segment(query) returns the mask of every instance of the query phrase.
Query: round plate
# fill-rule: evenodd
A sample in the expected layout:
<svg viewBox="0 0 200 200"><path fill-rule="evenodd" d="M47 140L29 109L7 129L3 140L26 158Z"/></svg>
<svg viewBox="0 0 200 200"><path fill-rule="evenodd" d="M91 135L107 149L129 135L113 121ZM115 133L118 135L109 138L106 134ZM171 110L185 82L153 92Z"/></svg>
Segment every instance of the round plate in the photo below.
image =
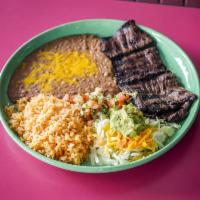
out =
<svg viewBox="0 0 200 200"><path fill-rule="evenodd" d="M200 88L198 75L193 64L182 49L172 41L162 34L144 26L139 27L151 35L156 42L161 56L164 63L180 80L184 87L198 96L198 99L195 101L190 109L188 117L181 123L181 127L162 149L142 159L122 165L114 166L91 166L90 163L84 163L79 166L65 163L48 158L32 150L21 141L18 137L9 127L7 118L4 112L4 106L10 104L7 94L7 89L9 81L16 68L22 61L25 57L38 48L48 42L68 35L87 34L94 34L103 37L110 36L115 33L118 28L124 23L124 21L99 19L97 20L83 20L65 24L48 30L36 36L17 49L7 62L3 68L0 80L0 89L1 93L0 98L0 114L2 123L8 134L21 148L36 158L44 162L57 167L69 170L82 172L93 173L111 172L123 170L135 167L146 163L162 155L174 146L186 133L194 121L199 108L199 102Z"/></svg>

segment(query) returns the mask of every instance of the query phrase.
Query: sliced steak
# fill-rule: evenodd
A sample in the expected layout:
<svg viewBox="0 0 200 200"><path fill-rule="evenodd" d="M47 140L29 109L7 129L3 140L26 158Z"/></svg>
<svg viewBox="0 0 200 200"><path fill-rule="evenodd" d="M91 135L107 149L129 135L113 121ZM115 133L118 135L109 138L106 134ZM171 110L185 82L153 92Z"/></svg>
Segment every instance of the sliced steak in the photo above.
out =
<svg viewBox="0 0 200 200"><path fill-rule="evenodd" d="M172 99L168 98L168 96L166 95L162 95L144 94L139 94L134 98L132 99L133 103L142 111L145 113L152 114L152 115L160 113L164 111L173 110L179 109L182 104L182 102L176 101Z"/></svg>
<svg viewBox="0 0 200 200"><path fill-rule="evenodd" d="M179 101L183 102L188 101L194 101L197 97L197 96L184 88L179 86L180 87L167 88L166 92L169 98L171 98L175 100L175 101Z"/></svg>
<svg viewBox="0 0 200 200"><path fill-rule="evenodd" d="M130 78L131 76L136 74L139 73L139 74L148 73L149 71L147 67L146 66L142 66L144 67L141 67L137 69L133 70L134 69L127 69L123 71L117 71L114 69L113 69L115 76L118 80L122 80ZM154 71L151 73L154 73L152 74L157 73L157 69L159 71L165 70L165 66L164 65L160 65L158 68L154 67L156 68L151 70Z"/></svg>
<svg viewBox="0 0 200 200"><path fill-rule="evenodd" d="M186 101L181 107L180 109L173 111L171 111L171 110L161 114L158 117L160 118L170 122L172 121L174 122L178 122L182 120L188 115L188 111L192 103L191 101Z"/></svg>
<svg viewBox="0 0 200 200"><path fill-rule="evenodd" d="M162 69L154 69L150 71L146 68L139 68L141 69L133 70L129 70L131 71L127 74L125 74L122 76L121 74L117 74L116 78L117 78L119 84L123 86L124 85L130 85L135 84L141 81L148 81L157 78L159 74L160 75L166 73L166 70L161 68Z"/></svg>
<svg viewBox="0 0 200 200"><path fill-rule="evenodd" d="M192 102L196 99L196 95L193 94L185 89L181 87L174 87L169 90L166 94L162 95L157 95L145 93L139 93L136 97L132 99L132 102L142 111L149 117L158 117L164 119L168 121L178 121L182 119L187 115L187 111L189 108Z"/></svg>
<svg viewBox="0 0 200 200"><path fill-rule="evenodd" d="M113 67L114 67L116 72L121 73L119 72L123 73L125 71L133 69L144 68L152 69L159 68L162 64L162 62L159 56L159 54L155 47L149 47L148 49L142 50L138 52L134 52L128 55L117 59L113 59Z"/></svg>
<svg viewBox="0 0 200 200"><path fill-rule="evenodd" d="M149 76L150 77L149 80L147 75L145 78L145 76L139 80L137 78L137 81L131 80L130 79L124 80L118 82L119 85L122 90L128 88L126 87L128 84L129 91L136 91L144 93L150 93L158 95L161 94L165 94L167 88L172 87L179 86L178 82L177 81L176 76L169 71L164 71L164 74L163 72L160 74L158 73L153 76L150 76L151 74L151 72L148 73ZM147 73L145 74L146 76L147 74Z"/></svg>
<svg viewBox="0 0 200 200"><path fill-rule="evenodd" d="M134 20L129 20L131 21L126 22L116 33L115 35L111 37L103 38L101 44L101 49L107 56L111 58L121 55L126 54L145 47L145 46L149 45L153 42L151 37L146 33L139 29L136 25Z"/></svg>

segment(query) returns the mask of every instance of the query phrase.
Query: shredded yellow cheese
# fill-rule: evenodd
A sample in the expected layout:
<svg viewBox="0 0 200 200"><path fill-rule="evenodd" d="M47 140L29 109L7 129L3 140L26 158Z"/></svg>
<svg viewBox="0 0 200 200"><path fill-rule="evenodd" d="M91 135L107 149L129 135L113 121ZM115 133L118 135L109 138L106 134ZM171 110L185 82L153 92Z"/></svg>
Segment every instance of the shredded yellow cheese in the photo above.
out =
<svg viewBox="0 0 200 200"><path fill-rule="evenodd" d="M28 75L23 81L26 90L30 85L35 84L40 87L40 92L47 92L51 91L53 82L57 82L58 84L62 82L69 84L77 84L76 78L79 78L88 76L92 76L97 73L97 67L95 62L84 52L79 52L75 51L69 52L59 52L43 51L39 51L37 55L37 61L33 62L31 67L31 71Z"/></svg>
<svg viewBox="0 0 200 200"><path fill-rule="evenodd" d="M106 142L106 146L109 148L113 148L117 150L118 151L124 151L129 150L127 151L139 150L143 150L147 149L151 151L151 152L155 152L157 148L157 146L153 139L152 134L152 133L156 130L152 128L148 128L143 131L138 135L131 137L124 136L123 134L111 129L110 129L109 125L106 125L104 128L104 132L105 132L107 140Z"/></svg>

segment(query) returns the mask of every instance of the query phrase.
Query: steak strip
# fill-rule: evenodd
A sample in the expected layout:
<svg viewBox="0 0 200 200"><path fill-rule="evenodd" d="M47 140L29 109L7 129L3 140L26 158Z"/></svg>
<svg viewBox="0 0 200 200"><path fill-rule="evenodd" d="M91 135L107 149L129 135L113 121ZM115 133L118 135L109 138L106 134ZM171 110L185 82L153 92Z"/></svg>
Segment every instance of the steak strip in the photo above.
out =
<svg viewBox="0 0 200 200"><path fill-rule="evenodd" d="M118 72L122 72L134 68L132 69L137 69L145 66L146 67L149 69L152 69L159 68L160 65L162 65L162 62L159 56L159 54L155 46L154 47L150 47L144 50L140 51L139 51L136 53L132 53L127 56L126 56L116 59L113 60L113 66L116 70Z"/></svg>
<svg viewBox="0 0 200 200"><path fill-rule="evenodd" d="M120 55L129 53L144 47L147 45L149 45L153 42L151 37L146 33L139 29L136 25L134 20L129 20L131 21L126 22L116 33L113 37L109 37L102 39L101 48L101 49L108 57L113 58Z"/></svg>

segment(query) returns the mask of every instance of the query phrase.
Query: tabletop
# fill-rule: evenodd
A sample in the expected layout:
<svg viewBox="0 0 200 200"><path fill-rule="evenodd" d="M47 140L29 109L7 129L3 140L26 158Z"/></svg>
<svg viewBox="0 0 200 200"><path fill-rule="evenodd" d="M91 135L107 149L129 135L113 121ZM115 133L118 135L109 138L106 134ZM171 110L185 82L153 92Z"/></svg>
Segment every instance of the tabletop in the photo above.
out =
<svg viewBox="0 0 200 200"><path fill-rule="evenodd" d="M200 160L198 154L200 151L200 114L190 130L180 143L166 154L155 160L143 166L121 172L106 174L84 174L62 170L43 163L37 160L26 153L15 144L0 124L0 200L25 200L46 199L51 200L56 199L116 199L143 199L160 199L189 199L191 200L200 199L200 175L198 167L200 164ZM150 4L136 3L124 1L98 0L99 1L89 0L78 1L64 0L49 1L47 0L40 1L34 0L0 0L0 67L2 68L4 64L11 54L22 44L27 40L44 30L57 25L75 20L100 18L121 19L125 20L133 18L139 23L150 27L164 34L172 39L182 47L187 53L200 73L200 44L199 40L200 32L200 9Z"/></svg>

